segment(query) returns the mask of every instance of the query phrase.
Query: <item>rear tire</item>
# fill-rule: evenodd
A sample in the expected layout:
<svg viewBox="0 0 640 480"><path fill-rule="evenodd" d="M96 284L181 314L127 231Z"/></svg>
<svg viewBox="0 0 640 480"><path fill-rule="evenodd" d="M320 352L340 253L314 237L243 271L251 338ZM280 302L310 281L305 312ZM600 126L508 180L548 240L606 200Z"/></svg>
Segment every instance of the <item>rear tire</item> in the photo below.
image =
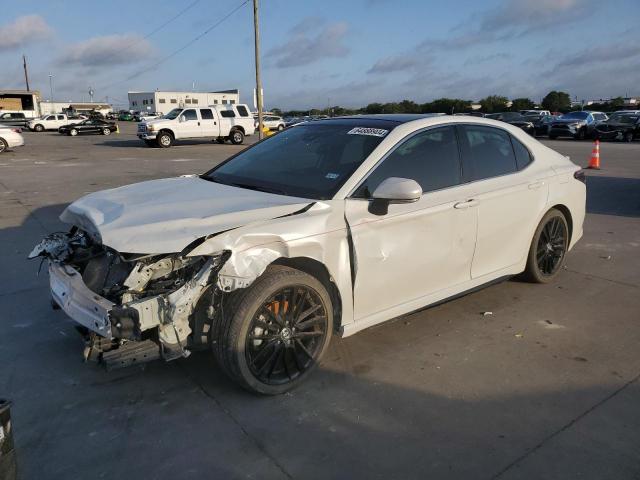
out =
<svg viewBox="0 0 640 480"><path fill-rule="evenodd" d="M624 141L628 143L630 143L634 140L633 139L634 136L632 132L626 132L623 137Z"/></svg>
<svg viewBox="0 0 640 480"><path fill-rule="evenodd" d="M162 148L168 148L172 146L174 140L173 136L169 133L165 131L166 132L160 132L157 137L157 145Z"/></svg>
<svg viewBox="0 0 640 480"><path fill-rule="evenodd" d="M77 136L78 134L78 130L74 128L70 130L69 133L70 136Z"/></svg>
<svg viewBox="0 0 640 480"><path fill-rule="evenodd" d="M565 216L558 209L551 209L544 216L540 222L534 234L528 255L526 269L523 276L526 280L535 283L548 283L554 279L564 264L569 240L569 231Z"/></svg>
<svg viewBox="0 0 640 480"><path fill-rule="evenodd" d="M111 130L109 128L105 128L102 130L102 134L106 136L110 135L111 134Z"/></svg>
<svg viewBox="0 0 640 480"><path fill-rule="evenodd" d="M5 152L8 148L8 145L6 141L2 138L0 138L0 153L1 153Z"/></svg>
<svg viewBox="0 0 640 480"><path fill-rule="evenodd" d="M239 145L243 143L244 139L244 135L242 131L235 129L237 130L232 130L230 133L230 137L231 143L235 145Z"/></svg>
<svg viewBox="0 0 640 480"><path fill-rule="evenodd" d="M285 127L281 124L279 124L277 129L278 131L282 131L284 128Z"/></svg>
<svg viewBox="0 0 640 480"><path fill-rule="evenodd" d="M315 278L301 271L286 267L272 266L248 288L236 291L227 296L221 317L215 320L212 335L212 348L218 363L224 372L239 385L252 392L270 395L282 394L303 382L316 367L329 345L333 330L333 309L331 299L324 285Z"/></svg>

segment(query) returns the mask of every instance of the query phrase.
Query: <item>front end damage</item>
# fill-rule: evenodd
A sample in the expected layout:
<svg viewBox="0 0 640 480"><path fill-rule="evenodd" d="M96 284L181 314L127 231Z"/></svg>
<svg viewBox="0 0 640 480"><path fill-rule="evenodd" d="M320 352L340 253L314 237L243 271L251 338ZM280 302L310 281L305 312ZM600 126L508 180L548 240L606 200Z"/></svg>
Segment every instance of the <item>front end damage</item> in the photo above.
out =
<svg viewBox="0 0 640 480"><path fill-rule="evenodd" d="M77 328L85 339L85 358L102 362L109 369L162 358L168 361L189 355L191 349L206 345L208 327L213 319L222 294L217 285L218 273L231 254L227 250L212 256L187 256L188 252L159 255L120 253L103 245L83 230L74 227L67 233L56 233L48 236L30 253L29 258L41 257L48 262L53 308L60 308L78 324ZM202 319L203 311L207 318Z"/></svg>

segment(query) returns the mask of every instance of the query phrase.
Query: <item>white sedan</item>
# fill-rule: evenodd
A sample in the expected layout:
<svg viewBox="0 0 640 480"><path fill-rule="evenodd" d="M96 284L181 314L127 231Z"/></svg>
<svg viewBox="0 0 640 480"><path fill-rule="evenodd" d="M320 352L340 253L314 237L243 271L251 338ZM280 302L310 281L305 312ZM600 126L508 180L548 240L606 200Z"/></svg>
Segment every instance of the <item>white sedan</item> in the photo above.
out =
<svg viewBox="0 0 640 480"><path fill-rule="evenodd" d="M0 127L0 154L10 149L15 147L24 145L24 139L19 128L8 128Z"/></svg>
<svg viewBox="0 0 640 480"><path fill-rule="evenodd" d="M582 236L586 193L584 173L566 157L546 147L515 126L482 118L453 116L385 115L336 118L300 124L246 149L202 175L154 180L90 194L69 205L60 218L73 227L67 234L50 234L29 256L48 256L52 300L80 325L90 347L88 355L113 368L159 357L170 360L188 355L195 348L212 348L220 367L243 388L266 394L280 394L301 383L320 361L333 334L345 336L500 279L521 274L532 282L549 282L560 272L567 253Z"/></svg>

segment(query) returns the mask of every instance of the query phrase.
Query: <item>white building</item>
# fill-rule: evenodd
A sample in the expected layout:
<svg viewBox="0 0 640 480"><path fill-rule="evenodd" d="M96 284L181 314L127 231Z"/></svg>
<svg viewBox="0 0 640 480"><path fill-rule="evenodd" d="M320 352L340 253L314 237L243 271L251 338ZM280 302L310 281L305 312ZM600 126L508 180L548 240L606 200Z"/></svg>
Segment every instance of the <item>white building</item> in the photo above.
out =
<svg viewBox="0 0 640 480"><path fill-rule="evenodd" d="M238 89L211 92L175 92L165 91L143 92L128 92L129 108L132 111L139 111L158 112L164 115L175 108L183 108L189 106L200 106L205 107L210 105L223 104L232 104L239 103L239 89Z"/></svg>

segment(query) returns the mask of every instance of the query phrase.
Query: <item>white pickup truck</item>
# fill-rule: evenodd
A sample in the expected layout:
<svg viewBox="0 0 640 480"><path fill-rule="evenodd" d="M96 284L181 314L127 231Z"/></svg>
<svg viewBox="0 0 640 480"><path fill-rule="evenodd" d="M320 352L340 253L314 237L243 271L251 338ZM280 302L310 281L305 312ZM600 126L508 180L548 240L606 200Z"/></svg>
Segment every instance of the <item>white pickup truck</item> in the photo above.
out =
<svg viewBox="0 0 640 480"><path fill-rule="evenodd" d="M163 148L168 148L177 140L183 139L206 138L214 139L221 143L229 140L234 144L242 144L245 136L254 134L255 129L253 116L245 104L226 104L205 107L191 108L177 108L160 118L148 121L144 121L138 124L137 136L149 146L157 145Z"/></svg>
<svg viewBox="0 0 640 480"><path fill-rule="evenodd" d="M50 114L31 120L28 124L28 128L33 131L40 132L47 130L55 130L70 123L78 122L87 118L88 117L80 115L72 116L68 116L65 114Z"/></svg>

